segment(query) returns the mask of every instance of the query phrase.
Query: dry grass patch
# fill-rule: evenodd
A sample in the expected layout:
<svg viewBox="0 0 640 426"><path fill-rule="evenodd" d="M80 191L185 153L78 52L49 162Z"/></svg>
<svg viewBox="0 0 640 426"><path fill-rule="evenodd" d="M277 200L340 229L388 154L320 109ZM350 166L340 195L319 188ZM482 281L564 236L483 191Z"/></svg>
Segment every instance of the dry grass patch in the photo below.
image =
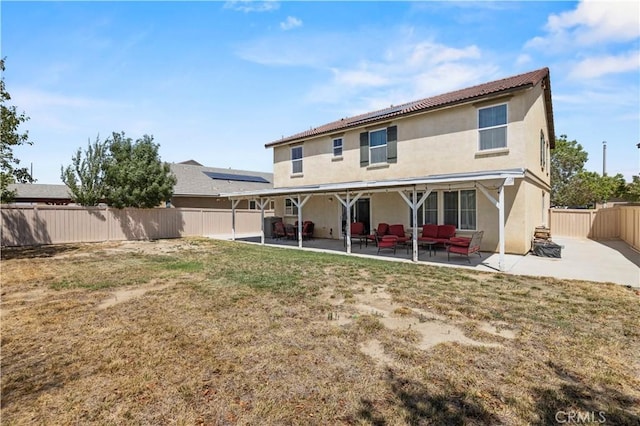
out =
<svg viewBox="0 0 640 426"><path fill-rule="evenodd" d="M52 247L2 253L2 424L359 424L550 424L557 411L604 412L609 424L633 424L639 422L640 408L640 299L622 286L483 273L196 239L153 242ZM465 338L483 345L446 342L421 350L427 323L464 331ZM120 294L129 295L117 304L100 305Z"/></svg>

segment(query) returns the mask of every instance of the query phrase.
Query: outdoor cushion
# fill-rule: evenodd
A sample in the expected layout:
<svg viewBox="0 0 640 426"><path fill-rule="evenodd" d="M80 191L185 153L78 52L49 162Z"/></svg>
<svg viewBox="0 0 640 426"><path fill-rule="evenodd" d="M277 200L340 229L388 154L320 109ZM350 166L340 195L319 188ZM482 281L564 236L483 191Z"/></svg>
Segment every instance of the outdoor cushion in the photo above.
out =
<svg viewBox="0 0 640 426"><path fill-rule="evenodd" d="M438 228L438 233L437 238L442 239L448 239L455 236L456 231L456 227L453 225L439 225Z"/></svg>
<svg viewBox="0 0 640 426"><path fill-rule="evenodd" d="M438 225L432 224L425 224L427 225L423 225L422 231L422 235L418 238L428 239L432 239L437 238L438 234Z"/></svg>
<svg viewBox="0 0 640 426"><path fill-rule="evenodd" d="M405 225L399 224L389 225L389 235L393 235L398 237L398 241L399 243L403 243L409 240L405 233L404 226Z"/></svg>
<svg viewBox="0 0 640 426"><path fill-rule="evenodd" d="M464 247L468 247L470 243L471 239L472 238L462 237L452 237L449 239L449 243L453 245Z"/></svg>

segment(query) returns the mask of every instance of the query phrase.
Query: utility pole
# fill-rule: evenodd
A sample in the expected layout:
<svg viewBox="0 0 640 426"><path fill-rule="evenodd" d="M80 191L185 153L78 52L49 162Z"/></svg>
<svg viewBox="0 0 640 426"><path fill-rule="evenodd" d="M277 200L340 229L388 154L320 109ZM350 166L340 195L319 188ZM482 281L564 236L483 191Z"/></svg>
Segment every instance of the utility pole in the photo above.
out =
<svg viewBox="0 0 640 426"><path fill-rule="evenodd" d="M603 177L606 176L606 146L607 142L605 141L603 141L603 171L602 173Z"/></svg>

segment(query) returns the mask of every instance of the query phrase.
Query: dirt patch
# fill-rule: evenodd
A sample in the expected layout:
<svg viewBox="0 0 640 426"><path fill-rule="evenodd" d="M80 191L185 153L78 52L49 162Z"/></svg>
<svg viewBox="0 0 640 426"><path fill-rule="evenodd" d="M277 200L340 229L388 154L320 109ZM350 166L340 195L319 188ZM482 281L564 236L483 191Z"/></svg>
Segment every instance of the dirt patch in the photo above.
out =
<svg viewBox="0 0 640 426"><path fill-rule="evenodd" d="M98 310L106 309L115 305L126 302L132 299L140 297L149 292L158 291L162 290L171 286L172 284L165 283L160 285L154 282L147 285L128 289L120 289L112 293L112 295L101 302L97 307Z"/></svg>
<svg viewBox="0 0 640 426"><path fill-rule="evenodd" d="M335 296L336 292L330 288L326 288L321 294L321 298L331 304L336 312L331 314L337 325L349 324L360 315L371 315L377 318L388 330L411 330L418 333L420 337L414 345L421 350L428 350L441 343L455 342L466 345L474 346L497 347L502 345L479 341L467 337L462 329L448 320L445 316L415 308L411 308L394 303L392 295L386 291L386 287L366 288L363 292L354 295L355 303L345 304L345 299ZM380 364L393 364L392 358L385 354L384 349L380 342L374 339L360 345L360 350L373 358ZM483 331L504 337L511 338L515 337L512 331L494 326L488 323L484 323L480 326Z"/></svg>

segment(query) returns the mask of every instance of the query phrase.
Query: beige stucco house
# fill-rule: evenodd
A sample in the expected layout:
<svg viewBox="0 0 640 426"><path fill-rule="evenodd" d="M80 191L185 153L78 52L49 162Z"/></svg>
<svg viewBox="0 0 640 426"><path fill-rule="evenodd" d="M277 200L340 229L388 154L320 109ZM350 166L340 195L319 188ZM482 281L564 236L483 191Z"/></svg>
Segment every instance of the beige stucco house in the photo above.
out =
<svg viewBox="0 0 640 426"><path fill-rule="evenodd" d="M341 238L344 226L354 221L363 221L369 229L375 229L378 223L400 223L417 233L420 226L427 223L455 225L460 235L483 229L482 251L523 254L529 251L535 227L547 225L550 187L550 151L555 141L549 69L538 70L353 117L345 118L266 144L273 152L273 189L225 194L236 203L247 199L275 201L275 215L283 217L285 221L310 220L315 223L315 233L318 237ZM417 244L414 238L414 260L417 260Z"/></svg>

